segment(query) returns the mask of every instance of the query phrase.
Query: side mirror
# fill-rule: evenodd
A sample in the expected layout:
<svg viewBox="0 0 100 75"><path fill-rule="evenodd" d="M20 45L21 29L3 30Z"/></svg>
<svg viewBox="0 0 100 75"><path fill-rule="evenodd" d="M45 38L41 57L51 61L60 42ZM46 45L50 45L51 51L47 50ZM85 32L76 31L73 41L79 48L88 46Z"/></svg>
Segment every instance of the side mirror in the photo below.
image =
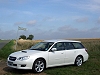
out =
<svg viewBox="0 0 100 75"><path fill-rule="evenodd" d="M57 50L57 48L53 48L50 50L55 51Z"/></svg>

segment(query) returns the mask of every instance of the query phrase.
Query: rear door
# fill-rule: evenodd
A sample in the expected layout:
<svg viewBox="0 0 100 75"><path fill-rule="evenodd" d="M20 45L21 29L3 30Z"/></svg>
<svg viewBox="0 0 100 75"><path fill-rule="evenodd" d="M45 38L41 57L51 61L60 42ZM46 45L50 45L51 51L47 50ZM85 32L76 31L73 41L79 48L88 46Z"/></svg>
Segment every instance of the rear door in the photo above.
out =
<svg viewBox="0 0 100 75"><path fill-rule="evenodd" d="M77 56L79 55L83 55L85 51L84 48L84 47L81 43L77 42L66 42L65 44L66 54L65 58L66 57L65 59L65 63L74 64L74 62Z"/></svg>
<svg viewBox="0 0 100 75"><path fill-rule="evenodd" d="M66 50L65 55L65 63L69 64L73 64L75 60L76 56L75 58L77 51L71 42L66 42L65 45L65 50L66 48L65 52Z"/></svg>

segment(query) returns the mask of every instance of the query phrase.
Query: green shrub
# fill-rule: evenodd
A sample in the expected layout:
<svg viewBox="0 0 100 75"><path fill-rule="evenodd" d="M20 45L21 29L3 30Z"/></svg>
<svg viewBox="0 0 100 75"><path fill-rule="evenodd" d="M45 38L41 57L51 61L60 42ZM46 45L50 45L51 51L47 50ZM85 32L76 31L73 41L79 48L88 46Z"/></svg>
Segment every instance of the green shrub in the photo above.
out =
<svg viewBox="0 0 100 75"><path fill-rule="evenodd" d="M14 49L13 51L12 47L14 44L13 40L11 41L4 46L0 51L0 59L5 58L3 59L7 58L10 53L14 52Z"/></svg>

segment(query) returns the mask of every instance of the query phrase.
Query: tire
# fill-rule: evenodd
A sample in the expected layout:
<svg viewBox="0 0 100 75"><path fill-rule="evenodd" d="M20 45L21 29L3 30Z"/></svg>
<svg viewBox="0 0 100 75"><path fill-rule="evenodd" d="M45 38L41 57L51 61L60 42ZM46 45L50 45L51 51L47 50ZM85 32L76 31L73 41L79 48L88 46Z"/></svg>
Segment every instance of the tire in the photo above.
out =
<svg viewBox="0 0 100 75"><path fill-rule="evenodd" d="M77 66L81 66L83 64L83 60L81 56L78 56L75 60L75 65Z"/></svg>
<svg viewBox="0 0 100 75"><path fill-rule="evenodd" d="M43 60L42 59L38 59L34 62L33 67L33 71L37 73L38 73L42 72L45 68L45 64Z"/></svg>

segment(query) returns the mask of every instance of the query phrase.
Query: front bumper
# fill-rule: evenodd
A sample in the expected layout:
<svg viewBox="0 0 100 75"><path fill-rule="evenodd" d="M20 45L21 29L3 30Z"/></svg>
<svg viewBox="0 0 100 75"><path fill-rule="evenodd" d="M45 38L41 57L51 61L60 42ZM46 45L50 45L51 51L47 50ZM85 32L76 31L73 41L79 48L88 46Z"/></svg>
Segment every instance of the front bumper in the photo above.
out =
<svg viewBox="0 0 100 75"><path fill-rule="evenodd" d="M32 60L22 60L24 61L17 60L13 61L9 60L7 60L7 65L12 68L21 69L32 69L33 64Z"/></svg>

